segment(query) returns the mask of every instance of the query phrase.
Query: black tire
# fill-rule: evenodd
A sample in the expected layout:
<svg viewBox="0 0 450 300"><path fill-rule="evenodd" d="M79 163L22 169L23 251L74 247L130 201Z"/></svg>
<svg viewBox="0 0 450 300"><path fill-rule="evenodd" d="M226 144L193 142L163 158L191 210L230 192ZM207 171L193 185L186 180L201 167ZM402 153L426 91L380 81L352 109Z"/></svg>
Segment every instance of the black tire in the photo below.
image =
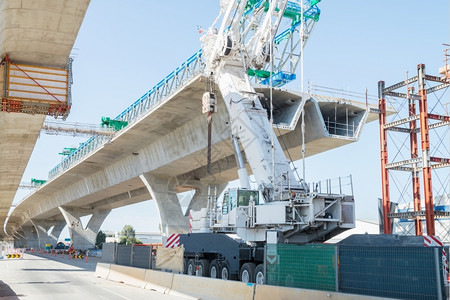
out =
<svg viewBox="0 0 450 300"><path fill-rule="evenodd" d="M227 261L223 261L221 266L220 271L219 278L224 279L222 280L227 280L231 279L230 267L228 262Z"/></svg>
<svg viewBox="0 0 450 300"><path fill-rule="evenodd" d="M198 264L198 272L197 276L205 277L209 277L210 268L210 264L208 260L206 259L201 259Z"/></svg>
<svg viewBox="0 0 450 300"><path fill-rule="evenodd" d="M183 261L183 274L187 274L187 270L188 262L189 259L188 258L184 258Z"/></svg>
<svg viewBox="0 0 450 300"><path fill-rule="evenodd" d="M218 260L212 260L210 264L209 272L210 278L220 278L220 270L219 265L217 261Z"/></svg>
<svg viewBox="0 0 450 300"><path fill-rule="evenodd" d="M254 283L255 281L255 273L256 265L253 263L244 263L241 268L239 277L241 281L241 282L248 283Z"/></svg>
<svg viewBox="0 0 450 300"><path fill-rule="evenodd" d="M255 272L255 281L253 281L257 284L265 284L265 278L264 265L262 264L260 264L256 267Z"/></svg>
<svg viewBox="0 0 450 300"><path fill-rule="evenodd" d="M186 274L188 275L195 276L196 274L196 268L195 264L194 259L189 259L187 263L187 270Z"/></svg>

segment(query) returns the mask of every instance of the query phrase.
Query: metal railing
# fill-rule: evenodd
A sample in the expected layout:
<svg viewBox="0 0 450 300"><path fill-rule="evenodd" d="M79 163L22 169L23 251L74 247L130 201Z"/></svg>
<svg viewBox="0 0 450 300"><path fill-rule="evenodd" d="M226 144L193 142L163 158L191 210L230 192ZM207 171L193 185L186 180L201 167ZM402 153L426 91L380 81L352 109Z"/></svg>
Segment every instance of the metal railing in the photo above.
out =
<svg viewBox="0 0 450 300"><path fill-rule="evenodd" d="M333 179L327 179L322 181L310 183L310 190L311 190L317 193L324 194L340 194L353 195L353 189L352 176L350 175L348 176L335 178Z"/></svg>
<svg viewBox="0 0 450 300"><path fill-rule="evenodd" d="M143 116L169 97L182 88L192 79L203 72L204 66L200 50L192 56L162 80L125 110L114 119L128 122L128 126L140 120ZM97 150L112 139L111 137L95 135L82 144L77 150L66 158L49 172L49 180L68 170L80 161Z"/></svg>
<svg viewBox="0 0 450 300"><path fill-rule="evenodd" d="M184 86L195 77L203 72L205 67L202 55L202 50L199 50L187 60L126 109L114 119L128 122L128 126L140 120L146 114L166 99ZM75 152L66 158L49 172L49 181L63 172L64 172L108 142L111 139L99 136L94 136L79 147ZM320 12L315 4L310 3L304 13L304 17L308 27L316 21ZM293 24L287 29L275 37L275 42L278 44L284 41L288 44L293 35L291 33L301 24L298 22ZM284 55L277 61L276 66L282 69L283 67L290 58L285 58ZM294 55L293 53L298 47L291 47L289 51L290 55ZM294 8L296 4L293 2L289 4ZM292 73L295 69L296 65L291 71Z"/></svg>
<svg viewBox="0 0 450 300"><path fill-rule="evenodd" d="M331 121L328 119L329 120L325 120L325 125L327 130L329 134L350 137L355 137L356 127L354 121L350 124L351 123L342 123Z"/></svg>
<svg viewBox="0 0 450 300"><path fill-rule="evenodd" d="M82 144L81 144L79 148L66 158L49 172L49 181L70 168L92 153L111 140L111 137L107 136L101 136L97 135L97 136L92 137Z"/></svg>
<svg viewBox="0 0 450 300"><path fill-rule="evenodd" d="M202 51L200 50L192 56L185 62L168 75L151 89L115 118L115 120L125 121L131 124L139 120L141 116L149 111L165 99L176 91L183 87L186 83L199 74L203 72L204 68L204 63L201 55Z"/></svg>

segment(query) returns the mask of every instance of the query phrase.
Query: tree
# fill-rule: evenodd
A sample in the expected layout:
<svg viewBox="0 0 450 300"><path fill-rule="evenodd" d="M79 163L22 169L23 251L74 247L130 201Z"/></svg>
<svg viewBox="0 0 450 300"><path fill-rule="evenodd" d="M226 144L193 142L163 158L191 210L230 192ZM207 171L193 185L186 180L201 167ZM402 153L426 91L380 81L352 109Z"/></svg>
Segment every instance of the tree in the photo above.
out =
<svg viewBox="0 0 450 300"><path fill-rule="evenodd" d="M106 242L106 234L104 233L100 230L98 234L97 234L95 246L100 249L102 249L102 244Z"/></svg>
<svg viewBox="0 0 450 300"><path fill-rule="evenodd" d="M134 228L130 225L125 225L121 232L121 234L119 244L124 244L128 245L137 244L142 244L142 240L141 242L140 240L135 238L135 232Z"/></svg>

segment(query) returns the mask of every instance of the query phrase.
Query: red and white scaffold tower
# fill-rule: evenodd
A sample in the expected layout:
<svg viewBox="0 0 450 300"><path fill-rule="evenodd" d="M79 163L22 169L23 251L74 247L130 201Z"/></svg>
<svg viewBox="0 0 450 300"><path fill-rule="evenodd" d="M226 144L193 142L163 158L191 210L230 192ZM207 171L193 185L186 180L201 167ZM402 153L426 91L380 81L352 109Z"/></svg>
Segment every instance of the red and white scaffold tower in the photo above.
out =
<svg viewBox="0 0 450 300"><path fill-rule="evenodd" d="M450 173L448 169L450 165L450 120L447 101L444 97L450 85L450 75L446 66L442 77L426 75L424 63L417 66L417 76L410 77L405 80L385 88L385 81L378 81L381 168L383 228L385 234L392 234L392 224L401 222L410 225L410 228L402 226L403 234L423 235L424 231L429 235L449 235L450 230L446 233L436 232L435 222L442 218L450 218L449 202L450 194ZM387 121L386 106L386 101L397 110L393 120ZM398 209L391 210L393 202ZM421 222L425 219L425 229ZM432 185L435 179L436 186ZM400 174L401 179L396 178Z"/></svg>

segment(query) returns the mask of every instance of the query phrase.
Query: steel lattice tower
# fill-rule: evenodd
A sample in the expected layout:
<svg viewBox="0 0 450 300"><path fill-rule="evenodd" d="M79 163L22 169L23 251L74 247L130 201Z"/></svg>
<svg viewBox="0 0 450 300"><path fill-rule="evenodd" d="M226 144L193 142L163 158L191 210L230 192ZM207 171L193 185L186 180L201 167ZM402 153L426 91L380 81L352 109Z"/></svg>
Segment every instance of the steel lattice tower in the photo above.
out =
<svg viewBox="0 0 450 300"><path fill-rule="evenodd" d="M436 231L435 223L444 217L448 218L450 214L449 204L450 192L450 144L450 120L447 101L444 97L450 85L449 73L445 72L442 77L427 75L425 71L425 65L419 64L417 68L417 75L390 86L386 88L383 80L378 83L381 166L383 227L385 234L392 234L393 223L397 226L396 231L405 234L423 235L425 230L427 235L449 235L450 229L445 233ZM387 119L387 103L393 107L396 113L388 123ZM425 219L425 226L421 223Z"/></svg>

